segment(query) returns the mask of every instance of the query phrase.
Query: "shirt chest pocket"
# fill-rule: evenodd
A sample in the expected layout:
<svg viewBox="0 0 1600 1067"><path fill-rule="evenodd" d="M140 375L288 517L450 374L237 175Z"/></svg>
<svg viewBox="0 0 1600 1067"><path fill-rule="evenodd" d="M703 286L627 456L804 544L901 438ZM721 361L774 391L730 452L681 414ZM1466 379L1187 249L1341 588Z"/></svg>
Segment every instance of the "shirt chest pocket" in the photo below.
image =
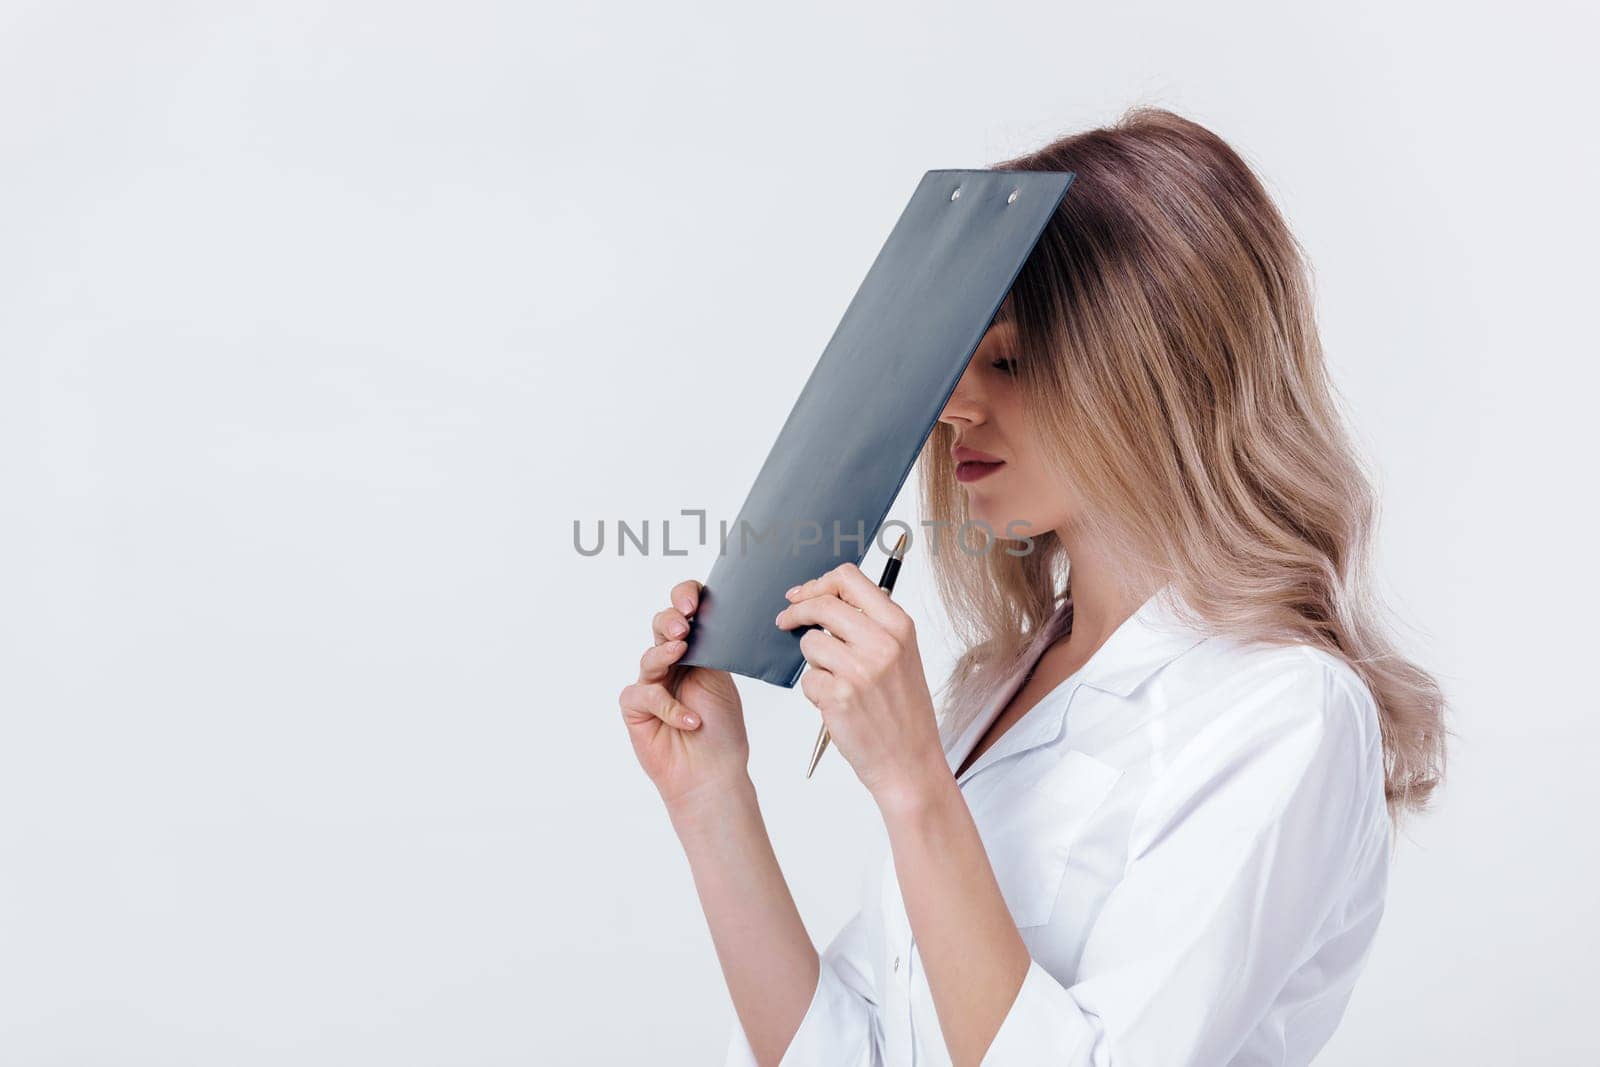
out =
<svg viewBox="0 0 1600 1067"><path fill-rule="evenodd" d="M1018 927L1042 925L1050 920L1072 848L1121 776L1122 771L1080 751L1070 749L1038 776L1013 788L999 788L988 801L983 826L985 848L1006 903Z"/></svg>

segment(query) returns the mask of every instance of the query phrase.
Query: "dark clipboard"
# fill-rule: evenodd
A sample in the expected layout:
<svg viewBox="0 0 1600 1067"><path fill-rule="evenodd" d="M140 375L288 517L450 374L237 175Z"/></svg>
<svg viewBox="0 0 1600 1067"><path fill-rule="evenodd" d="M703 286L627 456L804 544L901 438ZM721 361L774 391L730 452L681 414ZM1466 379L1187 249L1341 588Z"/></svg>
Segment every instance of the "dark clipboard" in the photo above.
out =
<svg viewBox="0 0 1600 1067"><path fill-rule="evenodd" d="M718 668L792 689L806 664L798 642L805 629L781 630L773 623L789 588L848 561L860 565L949 397L1073 179L1072 172L949 169L926 172L874 261L785 421L735 521L725 529L679 664Z"/></svg>

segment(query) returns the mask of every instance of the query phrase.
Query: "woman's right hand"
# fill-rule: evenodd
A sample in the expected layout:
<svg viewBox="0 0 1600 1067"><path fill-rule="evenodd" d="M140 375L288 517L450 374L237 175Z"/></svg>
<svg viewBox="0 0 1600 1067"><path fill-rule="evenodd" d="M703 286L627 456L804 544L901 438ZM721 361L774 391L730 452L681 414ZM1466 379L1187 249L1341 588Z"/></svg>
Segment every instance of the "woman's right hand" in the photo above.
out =
<svg viewBox="0 0 1600 1067"><path fill-rule="evenodd" d="M653 646L641 655L638 681L623 688L618 701L638 760L669 808L726 787L747 777L749 749L740 697L729 671L679 664L699 601L700 583L690 578L674 586L670 594L671 605L652 616Z"/></svg>

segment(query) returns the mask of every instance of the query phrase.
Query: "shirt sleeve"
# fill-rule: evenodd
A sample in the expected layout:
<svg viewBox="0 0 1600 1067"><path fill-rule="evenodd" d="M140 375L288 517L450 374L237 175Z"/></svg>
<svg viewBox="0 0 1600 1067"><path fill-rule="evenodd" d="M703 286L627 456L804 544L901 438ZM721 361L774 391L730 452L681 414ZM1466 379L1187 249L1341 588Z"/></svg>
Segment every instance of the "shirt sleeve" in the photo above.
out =
<svg viewBox="0 0 1600 1067"><path fill-rule="evenodd" d="M883 1042L877 994L872 982L867 953L865 911L857 911L820 955L818 981L811 1003L781 1061L779 1067L881 1067L884 1061ZM735 1015L724 1067L759 1067L742 1026Z"/></svg>
<svg viewBox="0 0 1600 1067"><path fill-rule="evenodd" d="M1134 820L1125 875L1107 898L1086 940L1073 983L1066 987L1034 959L981 1067L1050 1064L1101 1067L1132 1064L1199 1065L1229 1063L1324 937L1356 931L1311 995L1340 992L1328 1029L1337 1023L1381 912L1390 831L1383 796L1383 761L1376 712L1369 695L1325 662L1310 658L1236 701L1191 736L1147 795Z"/></svg>

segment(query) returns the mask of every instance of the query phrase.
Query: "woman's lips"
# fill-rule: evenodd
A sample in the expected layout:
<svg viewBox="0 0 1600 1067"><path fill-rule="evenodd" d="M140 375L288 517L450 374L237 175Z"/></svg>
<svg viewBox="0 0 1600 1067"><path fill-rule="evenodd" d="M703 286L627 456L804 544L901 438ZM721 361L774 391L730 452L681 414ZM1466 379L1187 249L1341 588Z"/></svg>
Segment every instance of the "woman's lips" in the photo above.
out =
<svg viewBox="0 0 1600 1067"><path fill-rule="evenodd" d="M1004 466L1004 461L991 463L985 462L967 461L957 464L955 471L955 477L959 482L966 483L978 480L986 476Z"/></svg>

